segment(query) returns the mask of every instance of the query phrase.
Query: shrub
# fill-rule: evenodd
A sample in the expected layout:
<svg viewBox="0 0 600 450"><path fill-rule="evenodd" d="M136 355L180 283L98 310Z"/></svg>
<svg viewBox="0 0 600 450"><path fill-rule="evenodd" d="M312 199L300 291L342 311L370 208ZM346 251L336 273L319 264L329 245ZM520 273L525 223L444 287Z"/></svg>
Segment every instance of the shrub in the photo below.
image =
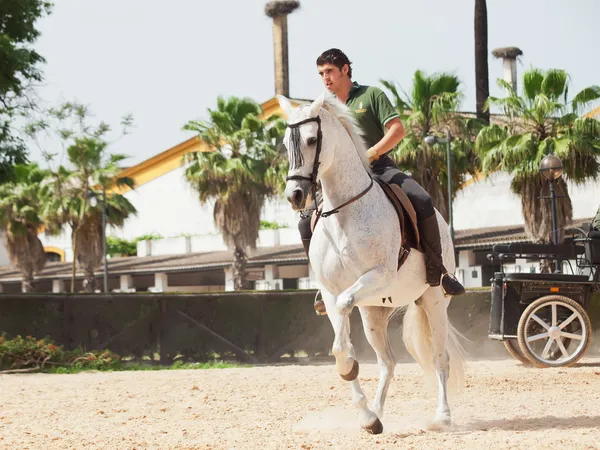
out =
<svg viewBox="0 0 600 450"><path fill-rule="evenodd" d="M7 339L4 334L0 339L0 370L42 369L48 366L56 366L71 367L79 369L95 369L99 370L111 368L119 362L120 356L108 350L94 351L87 352L80 348L73 351L66 351L60 346L55 345L53 341L47 338L37 339L31 336L22 337L17 335L14 339Z"/></svg>

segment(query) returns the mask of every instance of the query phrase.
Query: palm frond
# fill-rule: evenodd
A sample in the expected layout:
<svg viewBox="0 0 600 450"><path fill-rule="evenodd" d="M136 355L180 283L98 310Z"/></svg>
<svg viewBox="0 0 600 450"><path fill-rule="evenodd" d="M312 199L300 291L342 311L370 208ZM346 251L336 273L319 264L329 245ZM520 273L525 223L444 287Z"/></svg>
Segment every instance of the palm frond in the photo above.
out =
<svg viewBox="0 0 600 450"><path fill-rule="evenodd" d="M596 100L600 99L600 86L595 85L586 88L581 91L573 98L572 102L573 112L578 114L591 103L595 102Z"/></svg>
<svg viewBox="0 0 600 450"><path fill-rule="evenodd" d="M549 98L555 101L560 99L564 92L567 86L569 76L564 70L558 69L549 69L544 75L541 87L541 92Z"/></svg>

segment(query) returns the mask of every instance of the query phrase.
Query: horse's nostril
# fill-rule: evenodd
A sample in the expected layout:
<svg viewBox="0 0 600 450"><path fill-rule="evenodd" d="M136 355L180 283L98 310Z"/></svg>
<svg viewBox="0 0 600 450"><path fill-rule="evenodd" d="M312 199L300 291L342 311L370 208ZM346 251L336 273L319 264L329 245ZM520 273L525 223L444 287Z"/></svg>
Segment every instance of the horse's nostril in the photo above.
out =
<svg viewBox="0 0 600 450"><path fill-rule="evenodd" d="M292 196L292 200L294 204L300 204L303 199L303 192L301 189L297 189L293 191Z"/></svg>

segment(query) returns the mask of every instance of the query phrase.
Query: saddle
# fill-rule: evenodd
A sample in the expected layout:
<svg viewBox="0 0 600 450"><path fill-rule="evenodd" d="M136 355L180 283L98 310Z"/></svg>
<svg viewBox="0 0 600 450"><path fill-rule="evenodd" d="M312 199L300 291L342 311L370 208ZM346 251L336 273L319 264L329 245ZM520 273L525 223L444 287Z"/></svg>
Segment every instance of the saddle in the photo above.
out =
<svg viewBox="0 0 600 450"><path fill-rule="evenodd" d="M409 198L400 187L394 184L389 184L376 178L375 181L379 184L396 211L400 222L401 234L401 243L397 268L399 269L405 261L410 253L411 248L422 252L424 251L421 245L420 237L417 222L417 217L416 212ZM314 232L318 217L315 210L311 217L311 231Z"/></svg>

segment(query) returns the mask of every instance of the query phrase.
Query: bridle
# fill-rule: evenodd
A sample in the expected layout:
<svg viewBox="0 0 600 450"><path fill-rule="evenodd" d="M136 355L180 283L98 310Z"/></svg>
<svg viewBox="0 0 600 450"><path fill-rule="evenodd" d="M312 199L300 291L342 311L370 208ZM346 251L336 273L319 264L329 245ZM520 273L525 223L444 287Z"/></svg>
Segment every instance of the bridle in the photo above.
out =
<svg viewBox="0 0 600 450"><path fill-rule="evenodd" d="M317 176L320 163L320 157L322 146L322 139L321 120L320 116L316 116L292 124L288 124L288 128L293 129L310 122L316 122L318 127L317 132L316 152L312 171L308 177L296 175L286 177L286 181L295 180L303 180L311 182L311 195L315 202L317 201ZM370 177L370 183L368 187L358 195L334 209L324 212L317 206L316 210L317 220L321 217L325 218L339 212L344 207L359 199L367 193L372 187L374 182L372 177Z"/></svg>

